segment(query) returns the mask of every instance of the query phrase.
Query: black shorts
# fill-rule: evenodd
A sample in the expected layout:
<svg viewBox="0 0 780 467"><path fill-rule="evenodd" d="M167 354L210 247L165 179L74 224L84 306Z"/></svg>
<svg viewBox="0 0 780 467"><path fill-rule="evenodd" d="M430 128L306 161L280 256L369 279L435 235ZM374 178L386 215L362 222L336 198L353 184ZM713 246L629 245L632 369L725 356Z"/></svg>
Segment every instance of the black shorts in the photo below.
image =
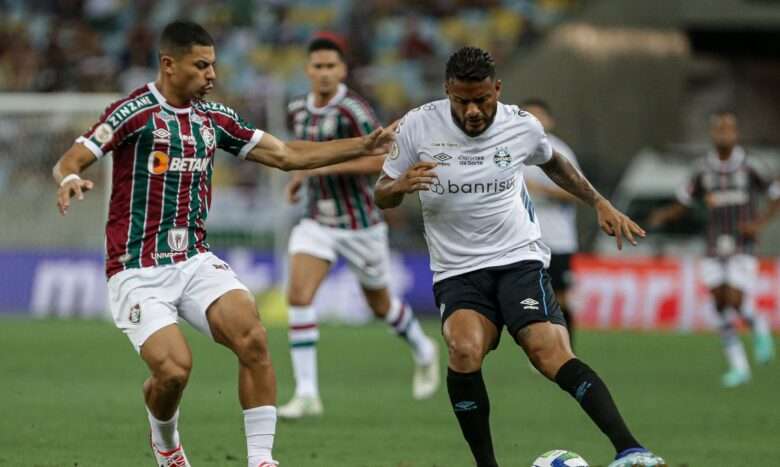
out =
<svg viewBox="0 0 780 467"><path fill-rule="evenodd" d="M561 291L566 290L570 287L572 282L571 277L571 260L572 254L552 254L548 271L550 277L551 285L554 291Z"/></svg>
<svg viewBox="0 0 780 467"><path fill-rule="evenodd" d="M443 324L454 311L461 309L472 309L483 315L495 325L500 333L504 325L514 338L519 330L534 322L550 322L566 326L566 322L561 311L550 284L550 277L540 261L522 261L513 264L482 269L445 279L434 284L433 288L436 304L440 311Z"/></svg>

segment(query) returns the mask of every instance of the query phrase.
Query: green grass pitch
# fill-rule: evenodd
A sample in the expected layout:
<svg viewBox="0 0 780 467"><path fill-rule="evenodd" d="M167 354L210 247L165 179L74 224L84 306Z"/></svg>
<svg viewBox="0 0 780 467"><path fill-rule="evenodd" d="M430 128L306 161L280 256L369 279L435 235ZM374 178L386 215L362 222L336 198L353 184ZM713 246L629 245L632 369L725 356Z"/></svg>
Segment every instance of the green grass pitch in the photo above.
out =
<svg viewBox="0 0 780 467"><path fill-rule="evenodd" d="M154 466L147 444L148 429L140 389L146 370L123 335L108 322L2 319L0 325L0 466L134 466ZM578 354L604 377L634 433L649 447L666 457L671 466L735 467L776 465L778 452L780 369L777 364L755 369L752 383L729 391L718 387L723 361L716 335L693 335L583 332L578 335ZM326 415L321 419L278 423L275 454L284 467L473 467L443 387L434 399L420 402L411 400L411 359L405 347L380 324L360 328L323 326L320 347L320 376ZM492 423L499 462L506 467L528 467L535 456L554 447L580 452L593 465L607 465L613 453L608 442L567 394L529 369L523 354L505 334L499 350L489 355L484 369L492 404ZM187 329L194 356L194 369L182 406L180 432L194 466L245 466L241 414L236 395L236 363L230 352ZM273 328L269 332L282 403L291 395L292 381L285 329ZM435 321L425 325L441 341Z"/></svg>

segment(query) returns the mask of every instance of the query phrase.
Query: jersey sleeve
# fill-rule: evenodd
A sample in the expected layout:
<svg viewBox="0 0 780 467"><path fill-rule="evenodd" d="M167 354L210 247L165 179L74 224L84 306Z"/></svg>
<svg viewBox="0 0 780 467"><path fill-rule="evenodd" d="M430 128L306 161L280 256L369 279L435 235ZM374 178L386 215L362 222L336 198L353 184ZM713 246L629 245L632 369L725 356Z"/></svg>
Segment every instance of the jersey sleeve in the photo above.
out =
<svg viewBox="0 0 780 467"><path fill-rule="evenodd" d="M137 101L122 99L109 105L101 115L97 122L92 125L87 131L77 138L76 142L84 145L99 159L124 143L130 136L134 134L144 126L145 107Z"/></svg>
<svg viewBox="0 0 780 467"><path fill-rule="evenodd" d="M694 202L702 197L703 193L703 172L697 171L691 175L687 183L679 188L676 193L676 198L679 203L685 206L691 206Z"/></svg>
<svg viewBox="0 0 780 467"><path fill-rule="evenodd" d="M780 180L767 175L772 172L766 168L750 164L749 174L750 174L751 183L756 191L764 193L772 200L780 199Z"/></svg>
<svg viewBox="0 0 780 467"><path fill-rule="evenodd" d="M232 109L221 104L210 103L209 108L215 123L216 139L216 146L242 159L246 158L247 154L258 144L264 133L245 121Z"/></svg>
<svg viewBox="0 0 780 467"><path fill-rule="evenodd" d="M553 148L541 124L536 118L531 115L526 113L528 115L524 118L530 118L532 122L530 122L532 134L536 137L536 142L530 154L523 162L527 165L541 165L547 163L552 158L553 152Z"/></svg>
<svg viewBox="0 0 780 467"><path fill-rule="evenodd" d="M399 177L418 161L419 157L414 146L414 122L408 113L400 122L396 130L396 139L392 146L390 151L385 160L383 167L383 171L389 176L395 179Z"/></svg>
<svg viewBox="0 0 780 467"><path fill-rule="evenodd" d="M381 126L374 112L370 106L363 102L353 98L349 98L344 100L340 106L341 116L345 120L346 132L350 137L357 137L369 134L377 128Z"/></svg>

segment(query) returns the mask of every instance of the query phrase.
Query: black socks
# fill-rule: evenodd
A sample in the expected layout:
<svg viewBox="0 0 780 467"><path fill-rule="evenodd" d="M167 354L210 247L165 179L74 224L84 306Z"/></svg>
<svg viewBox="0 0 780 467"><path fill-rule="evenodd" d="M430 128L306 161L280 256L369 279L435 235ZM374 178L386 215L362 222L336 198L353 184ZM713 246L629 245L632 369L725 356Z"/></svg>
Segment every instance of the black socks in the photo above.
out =
<svg viewBox="0 0 780 467"><path fill-rule="evenodd" d="M447 383L448 391L454 412L458 420L464 437L469 445L477 463L477 467L498 467L493 450L489 421L490 404L482 376L481 370L471 373L460 373L448 368Z"/></svg>
<svg viewBox="0 0 780 467"><path fill-rule="evenodd" d="M630 432L622 418L606 386L599 376L586 364L574 357L562 366L555 377L557 384L565 391L571 394L580 404L584 410L599 428L611 441L618 453L627 449L641 446Z"/></svg>

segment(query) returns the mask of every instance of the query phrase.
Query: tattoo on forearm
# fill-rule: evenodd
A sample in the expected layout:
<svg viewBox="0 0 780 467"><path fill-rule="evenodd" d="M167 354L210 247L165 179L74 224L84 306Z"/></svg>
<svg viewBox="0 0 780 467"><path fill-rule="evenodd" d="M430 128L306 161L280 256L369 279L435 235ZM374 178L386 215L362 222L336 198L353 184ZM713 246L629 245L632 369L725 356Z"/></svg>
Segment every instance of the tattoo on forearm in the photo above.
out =
<svg viewBox="0 0 780 467"><path fill-rule="evenodd" d="M554 153L553 158L547 163L540 166L545 173L559 186L565 190L588 204L592 206L603 197L601 195L581 173L571 163L558 153Z"/></svg>

